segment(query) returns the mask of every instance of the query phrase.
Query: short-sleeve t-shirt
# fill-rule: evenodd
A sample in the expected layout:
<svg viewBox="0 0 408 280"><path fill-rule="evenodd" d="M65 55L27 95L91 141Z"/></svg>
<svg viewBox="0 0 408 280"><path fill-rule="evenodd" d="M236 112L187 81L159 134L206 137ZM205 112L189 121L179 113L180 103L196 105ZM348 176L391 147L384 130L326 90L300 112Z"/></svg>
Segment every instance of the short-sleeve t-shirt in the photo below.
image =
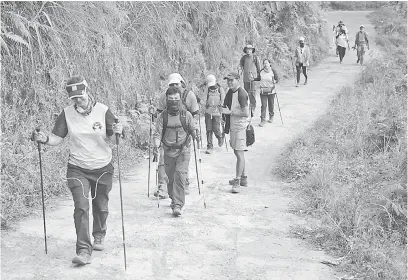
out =
<svg viewBox="0 0 408 280"><path fill-rule="evenodd" d="M56 121L52 133L64 139L69 134L69 151L70 153L68 162L73 165L90 170L98 169L104 167L110 163L112 159L112 153L111 149L106 141L108 136L113 136L113 131L114 115L106 105L96 102L89 115L82 115L76 111L74 105L68 106L61 112Z"/></svg>
<svg viewBox="0 0 408 280"><path fill-rule="evenodd" d="M185 89L185 91L181 94L181 98L182 102L181 103L184 108L192 114L198 111L199 109L197 99L195 95L192 91L188 91ZM165 92L160 98L159 100L158 109L162 111L164 111L167 107L166 96ZM183 98L186 93L187 95Z"/></svg>

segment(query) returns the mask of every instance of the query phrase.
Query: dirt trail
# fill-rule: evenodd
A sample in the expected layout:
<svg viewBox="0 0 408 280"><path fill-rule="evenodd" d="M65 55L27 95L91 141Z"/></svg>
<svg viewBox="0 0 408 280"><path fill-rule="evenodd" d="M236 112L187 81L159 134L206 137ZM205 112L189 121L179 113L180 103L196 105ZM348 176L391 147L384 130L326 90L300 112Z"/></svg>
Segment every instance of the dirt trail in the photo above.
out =
<svg viewBox="0 0 408 280"><path fill-rule="evenodd" d="M325 111L331 99L342 86L349 84L362 69L356 62L355 52L349 51L341 66L332 49L330 56L309 72L309 85L294 88L294 78L280 83L277 88L285 125L281 125L277 108L274 123L259 128L260 102L259 98L254 123L257 142L246 155L249 182L250 186L238 194L231 194L228 181L235 174L235 158L231 150L226 152L225 147L216 149L212 155L206 155L202 152L207 209L203 209L203 201L197 190L193 157L190 163L191 193L188 197L182 216L176 219L171 216L168 200L162 201L159 209L153 196L148 199L146 193L147 171L147 161L140 162L126 177L123 183L128 270L124 272L119 195L119 187L116 182L111 193L110 211L105 251L93 253L92 264L82 267L73 267L71 260L75 253L75 231L73 221L73 203L70 198L59 201L57 205L47 208L48 255L44 254L42 219L40 209L38 216L21 221L15 231L2 232L2 279L215 279L219 280L230 279L303 279L335 279L335 273L319 261L330 258L321 251L312 249L304 241L290 237L290 227L307 222L288 211L290 204L296 201L295 196L287 191L287 184L280 182L271 175L274 160L286 144L313 123L319 115ZM369 34L375 34L366 17L369 12L334 12L328 14L329 26L342 20L347 24L352 42L359 24L364 23ZM152 171L151 183L154 189L155 178ZM371 42L374 47L374 39L371 35Z"/></svg>

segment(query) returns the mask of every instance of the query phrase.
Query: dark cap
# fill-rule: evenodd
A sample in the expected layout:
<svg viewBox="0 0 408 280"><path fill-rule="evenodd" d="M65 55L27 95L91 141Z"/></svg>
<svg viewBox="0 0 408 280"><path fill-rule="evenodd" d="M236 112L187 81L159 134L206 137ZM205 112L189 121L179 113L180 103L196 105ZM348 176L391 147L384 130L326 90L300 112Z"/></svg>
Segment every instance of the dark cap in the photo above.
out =
<svg viewBox="0 0 408 280"><path fill-rule="evenodd" d="M89 86L88 85L85 79L81 76L72 76L67 82L65 88L67 91L70 99L75 97L79 97L85 95L86 93L85 89Z"/></svg>
<svg viewBox="0 0 408 280"><path fill-rule="evenodd" d="M224 79L238 79L238 80L240 79L240 75L238 73L234 72L230 72L227 76L224 77Z"/></svg>

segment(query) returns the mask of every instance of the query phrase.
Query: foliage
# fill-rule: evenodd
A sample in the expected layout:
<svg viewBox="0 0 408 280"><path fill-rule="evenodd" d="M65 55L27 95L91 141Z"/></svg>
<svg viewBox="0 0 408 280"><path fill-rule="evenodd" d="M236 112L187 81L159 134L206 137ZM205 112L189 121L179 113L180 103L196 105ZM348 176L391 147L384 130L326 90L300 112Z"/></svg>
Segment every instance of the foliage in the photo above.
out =
<svg viewBox="0 0 408 280"><path fill-rule="evenodd" d="M114 114L119 115L122 122L127 123L127 138L121 146L121 154L125 157L122 164L124 168L130 168L140 150L148 147L149 120L147 109L150 98L155 102L166 86L167 76L173 72L181 73L191 88L197 91L207 74L211 73L220 78L228 72L236 69L246 40L252 39L257 47L257 54L262 58L268 56L281 66L283 72L291 71L289 56L299 35L305 35L314 52L313 61L317 62L325 52L327 43L322 35L322 24L316 3L294 2L127 2L52 2L48 1L18 2L1 1L1 34L0 38L2 66L1 71L1 99L2 161L1 172L3 188L2 195L2 225L29 212L30 206L39 206L39 184L38 153L35 145L28 140L32 130L37 126L46 131L50 131L57 116L68 103L63 85L69 76L79 74L85 77L95 98L110 107ZM66 193L65 184L58 171L65 169L68 152L67 144L57 147L46 147L43 151L45 192L47 200L55 194Z"/></svg>
<svg viewBox="0 0 408 280"><path fill-rule="evenodd" d="M341 255L341 268L354 274L355 278L370 279L402 279L406 278L407 210L407 149L407 95L406 74L407 53L406 13L394 7L387 7L371 14L371 18L379 34L378 39L387 55L370 62L353 86L344 88L333 101L330 109L311 129L290 145L281 158L278 174L284 178L298 182L301 186L301 197L304 198L303 211L321 219L320 226L310 233L314 240L329 250L334 250L333 254Z"/></svg>
<svg viewBox="0 0 408 280"><path fill-rule="evenodd" d="M322 4L323 8L327 9L338 10L346 10L350 11L359 10L373 10L378 9L382 7L387 6L393 3L395 3L398 1L330 1L326 2L322 2Z"/></svg>

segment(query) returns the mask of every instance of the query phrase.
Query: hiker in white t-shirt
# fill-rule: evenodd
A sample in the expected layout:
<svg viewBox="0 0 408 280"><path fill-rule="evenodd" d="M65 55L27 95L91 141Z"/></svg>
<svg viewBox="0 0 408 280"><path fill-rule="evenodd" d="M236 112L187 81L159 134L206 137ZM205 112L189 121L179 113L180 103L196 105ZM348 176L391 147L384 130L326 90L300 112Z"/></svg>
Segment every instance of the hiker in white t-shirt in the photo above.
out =
<svg viewBox="0 0 408 280"><path fill-rule="evenodd" d="M271 68L271 61L268 59L264 59L263 64L264 68L260 72L260 76L259 80L260 82L260 86L261 110L261 123L258 125L262 127L266 124L266 109L268 106L269 112L269 118L268 122L271 123L273 122L274 112L274 103L275 93L273 92L275 88L275 83L277 83L279 78L276 70Z"/></svg>
<svg viewBox="0 0 408 280"><path fill-rule="evenodd" d="M67 81L66 88L69 97L74 103L63 109L56 121L52 133L47 135L43 132L33 131L34 140L45 145L56 146L62 143L63 139L69 135L69 155L67 173L68 186L72 194L75 208L74 213L74 221L77 235L76 250L77 256L73 258L72 262L81 265L90 264L93 250L100 251L104 249L103 241L106 234L107 225L109 193L112 188L112 180L114 169L112 162L112 152L108 142L111 138L115 143L114 133L122 134L123 126L119 123L115 124L115 118L110 109L105 105L95 101L88 91L87 81L81 76L74 76ZM92 234L94 238L94 244L91 243L89 231L89 195L95 197L92 201L93 225Z"/></svg>

